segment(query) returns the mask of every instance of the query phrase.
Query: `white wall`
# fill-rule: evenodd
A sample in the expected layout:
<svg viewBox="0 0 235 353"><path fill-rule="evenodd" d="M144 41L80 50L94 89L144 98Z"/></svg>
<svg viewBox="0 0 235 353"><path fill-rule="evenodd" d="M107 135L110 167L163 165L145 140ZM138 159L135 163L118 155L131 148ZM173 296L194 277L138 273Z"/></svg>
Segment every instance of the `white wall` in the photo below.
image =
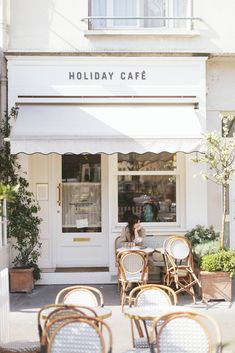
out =
<svg viewBox="0 0 235 353"><path fill-rule="evenodd" d="M9 252L8 246L3 246L5 247L0 248L0 319L0 341L4 342L8 341L9 337L9 324L10 320L9 299L9 289L8 268L8 250Z"/></svg>
<svg viewBox="0 0 235 353"><path fill-rule="evenodd" d="M39 51L80 52L84 51L93 52L100 51L104 52L107 51L172 52L193 52L208 53L235 52L235 29L234 22L235 4L234 0L226 0L225 2L220 0L194 0L194 16L202 18L202 21L195 21L195 28L201 34L191 37L184 35L153 35L153 30L149 36L141 35L138 31L138 35L120 36L112 35L98 36L86 36L87 24L80 19L88 16L88 1L82 0L11 0L10 50L15 51Z"/></svg>
<svg viewBox="0 0 235 353"><path fill-rule="evenodd" d="M215 58L207 61L207 130L215 130L220 131L221 127L220 114L222 112L231 111L235 112L235 100L234 96L235 88L235 58ZM208 220L209 224L213 224L216 230L220 231L222 214L222 207L221 202L222 196L220 187L214 183L208 183ZM232 224L231 232L233 230L234 224L234 217L232 213L235 209L234 186L232 187L233 192L230 195L231 220ZM235 244L232 232L231 234L231 243Z"/></svg>

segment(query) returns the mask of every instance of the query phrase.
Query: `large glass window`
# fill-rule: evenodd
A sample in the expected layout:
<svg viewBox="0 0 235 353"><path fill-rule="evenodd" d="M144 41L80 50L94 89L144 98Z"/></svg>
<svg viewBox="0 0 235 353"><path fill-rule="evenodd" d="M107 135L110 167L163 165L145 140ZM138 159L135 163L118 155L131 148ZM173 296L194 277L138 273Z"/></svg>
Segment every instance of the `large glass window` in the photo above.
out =
<svg viewBox="0 0 235 353"><path fill-rule="evenodd" d="M176 198L177 192L177 163L176 154L164 152L158 154L150 153L146 153L141 155L136 153L125 154L118 154L118 222L127 222L129 215L133 213L140 217L142 222L177 222L176 206L177 202Z"/></svg>
<svg viewBox="0 0 235 353"><path fill-rule="evenodd" d="M62 232L101 232L101 155L80 154L82 155L63 155L62 158Z"/></svg>
<svg viewBox="0 0 235 353"><path fill-rule="evenodd" d="M91 29L111 28L129 28L142 27L146 28L163 27L169 27L186 28L188 24L187 20L181 18L190 17L190 0L91 0L90 15L94 17L120 17L117 19L92 19L90 26ZM179 19L174 19L177 17L182 17ZM172 19L166 19L170 17Z"/></svg>

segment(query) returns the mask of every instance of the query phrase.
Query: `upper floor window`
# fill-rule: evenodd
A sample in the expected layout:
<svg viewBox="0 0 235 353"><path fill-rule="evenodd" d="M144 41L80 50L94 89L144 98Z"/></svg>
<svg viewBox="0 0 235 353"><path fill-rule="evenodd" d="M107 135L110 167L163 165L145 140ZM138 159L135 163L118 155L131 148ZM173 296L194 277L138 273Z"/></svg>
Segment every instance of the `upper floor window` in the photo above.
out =
<svg viewBox="0 0 235 353"><path fill-rule="evenodd" d="M190 20L192 4L192 0L90 0L90 29L103 29L114 28L118 29L149 28L185 28L189 27L191 23Z"/></svg>

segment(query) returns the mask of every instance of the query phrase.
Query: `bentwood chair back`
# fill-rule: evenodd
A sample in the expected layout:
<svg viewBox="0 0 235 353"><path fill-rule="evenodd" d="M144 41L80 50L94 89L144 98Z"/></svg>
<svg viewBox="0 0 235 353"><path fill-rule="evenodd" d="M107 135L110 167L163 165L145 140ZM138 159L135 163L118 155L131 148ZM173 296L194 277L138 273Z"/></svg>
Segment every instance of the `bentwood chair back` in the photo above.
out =
<svg viewBox="0 0 235 353"><path fill-rule="evenodd" d="M131 251L126 251L120 256L119 261L120 280L121 288L121 304L122 310L128 298L128 292L130 286L134 284L139 285L146 284L148 277L148 268L147 264L148 260L148 255L142 251L136 250L129 250Z"/></svg>
<svg viewBox="0 0 235 353"><path fill-rule="evenodd" d="M103 296L100 290L94 287L89 286L78 285L74 286L67 287L61 290L58 294L55 301L56 304L60 303L67 304L82 305L91 307L104 306L104 303Z"/></svg>
<svg viewBox="0 0 235 353"><path fill-rule="evenodd" d="M38 327L41 349L43 350L46 344L48 339L57 327L61 320L65 320L67 316L71 315L76 316L88 316L93 317L91 316L97 317L96 311L89 307L71 305L55 304L53 305L49 305L43 306L40 310L38 314ZM50 325L50 330L47 331L47 336L42 334L44 333L46 327L53 321L56 325Z"/></svg>
<svg viewBox="0 0 235 353"><path fill-rule="evenodd" d="M72 352L81 353L112 353L112 335L111 331L109 327L106 323L99 319L92 317L77 317L69 316L61 322L53 333L49 340L47 349L47 353L74 353ZM56 325L52 321L51 324L47 326L47 330L50 330L50 325ZM103 338L106 337L107 339Z"/></svg>
<svg viewBox="0 0 235 353"><path fill-rule="evenodd" d="M156 307L176 305L177 303L177 297L173 289L163 285L148 284L144 285L141 285L135 288L130 292L129 299L129 306L133 306L140 307L144 306L151 307ZM149 331L152 325L152 321L144 321L142 322L131 319L131 329L132 335L133 347L140 348L145 348L149 347ZM138 332L138 338L136 336Z"/></svg>
<svg viewBox="0 0 235 353"><path fill-rule="evenodd" d="M192 296L194 303L195 299L194 286L196 285L201 286L199 280L194 272L193 265L193 258L191 249L191 245L187 238L180 236L172 236L164 242L164 255L166 263L166 267L165 284L169 286L173 285L175 289L176 295L182 292L186 292Z"/></svg>
<svg viewBox="0 0 235 353"><path fill-rule="evenodd" d="M50 326L50 330L48 330L48 336L50 337L55 330L57 328L61 321L66 319L66 317L71 316L82 316L87 317L85 316L93 317L97 317L96 313L93 309L89 307L79 306L69 306L69 305L64 308L58 308L50 313L45 321L44 328L45 330L45 327ZM52 322L56 323L54 325L50 325L51 321Z"/></svg>
<svg viewBox="0 0 235 353"><path fill-rule="evenodd" d="M151 353L167 353L172 352L177 353L181 353L185 352L190 353L204 353L221 352L221 335L219 327L215 320L209 316L198 312L180 312L163 315L153 322L150 349ZM160 321L162 325L158 325Z"/></svg>

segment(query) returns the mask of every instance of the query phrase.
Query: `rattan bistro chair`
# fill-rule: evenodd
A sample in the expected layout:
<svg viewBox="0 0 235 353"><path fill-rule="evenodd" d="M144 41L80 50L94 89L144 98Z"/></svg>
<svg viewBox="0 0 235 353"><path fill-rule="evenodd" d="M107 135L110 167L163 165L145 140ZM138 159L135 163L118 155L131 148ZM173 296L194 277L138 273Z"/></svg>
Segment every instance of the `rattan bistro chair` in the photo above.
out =
<svg viewBox="0 0 235 353"><path fill-rule="evenodd" d="M176 312L174 313L164 315L155 320L153 323L150 341L150 349L151 353L181 353L185 352L190 353L217 353L221 352L221 335L219 327L215 320L209 316L198 312ZM158 325L160 321L161 325Z"/></svg>
<svg viewBox="0 0 235 353"><path fill-rule="evenodd" d="M103 296L100 290L96 288L90 286L76 285L77 286L73 286L67 287L61 290L57 295L55 302L56 304L60 303L67 304L82 305L91 307L104 306L104 301Z"/></svg>
<svg viewBox="0 0 235 353"><path fill-rule="evenodd" d="M191 248L191 245L187 238L180 236L172 236L164 242L164 255L166 266L166 273L165 277L164 282L167 286L174 286L176 295L182 292L186 292L192 296L195 304L195 299L194 286L197 285L200 287L201 285L197 277L194 272L193 267L193 260Z"/></svg>
<svg viewBox="0 0 235 353"><path fill-rule="evenodd" d="M129 292L132 285L142 285L147 283L148 277L148 265L147 267L148 260L148 256L145 252L137 250L129 250L131 251L126 251L120 256L119 261L120 280L121 288L121 306L123 311L124 305L129 298L128 295L128 290Z"/></svg>
<svg viewBox="0 0 235 353"><path fill-rule="evenodd" d="M112 335L111 331L109 327L106 323L99 319L92 317L79 317L69 316L60 323L53 333L48 339L47 353L108 353L112 353ZM56 325L53 320L46 328L45 335L49 331L51 325ZM100 330L102 326L103 330Z"/></svg>
<svg viewBox="0 0 235 353"><path fill-rule="evenodd" d="M41 348L41 352L45 352L48 343L48 339L63 320L66 320L67 317L72 315L76 317L86 316L93 317L97 317L96 313L93 309L89 307L81 306L57 304L51 305L46 305L41 308L38 314L38 327L40 343ZM47 330L47 335L44 334L46 328ZM52 321L55 325L50 325ZM47 329L48 325L51 329Z"/></svg>
<svg viewBox="0 0 235 353"><path fill-rule="evenodd" d="M173 289L169 287L163 285L153 284L145 284L147 285L142 285L135 288L130 292L129 299L129 306L135 306L142 307L140 306L155 307L161 307L162 305L166 306L177 305L177 297ZM152 325L152 321L143 321L131 319L131 331L132 335L133 347L141 348L145 348L149 347L149 332ZM136 337L138 333L138 339Z"/></svg>

